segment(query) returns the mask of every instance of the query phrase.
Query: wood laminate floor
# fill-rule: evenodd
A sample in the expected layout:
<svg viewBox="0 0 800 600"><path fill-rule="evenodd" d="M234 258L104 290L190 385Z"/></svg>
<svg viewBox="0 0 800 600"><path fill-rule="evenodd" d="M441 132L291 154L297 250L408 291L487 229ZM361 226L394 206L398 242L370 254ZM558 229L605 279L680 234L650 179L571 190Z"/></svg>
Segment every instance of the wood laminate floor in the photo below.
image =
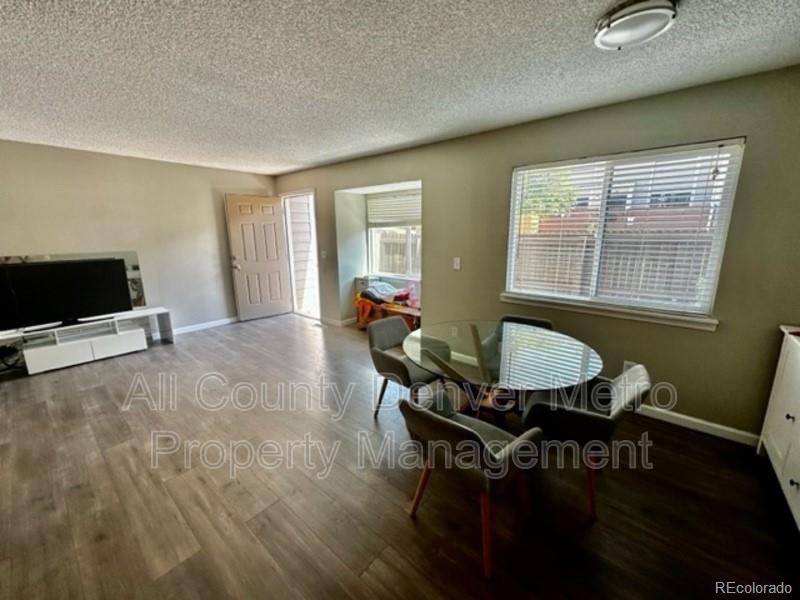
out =
<svg viewBox="0 0 800 600"><path fill-rule="evenodd" d="M347 598L593 597L640 598L713 595L715 580L797 583L798 535L769 466L749 448L636 416L626 420L617 437L635 439L648 431L654 470L612 469L600 475L600 520L592 525L587 521L582 473L570 470L541 472L532 483L532 512L526 517L513 494L497 502L493 534L496 576L489 582L481 578L478 498L450 474L435 471L416 521L405 513L418 473L395 467L359 468L358 431L377 448L384 435L392 434L396 449L408 437L396 407L387 407L376 422L372 417L373 373L363 332L320 325L299 317L285 316L182 335L177 344L37 376L0 379L0 598ZM329 449L340 444L328 477L320 478L318 465L249 467L230 479L225 465L217 470L199 463L204 447L207 461L217 460L213 444L194 448L187 455L175 453L152 465L151 431L172 431L184 442L276 441L302 440L306 433ZM267 383L272 401L280 382L318 384L320 376L354 390L343 416L336 421L316 397L309 407L241 410L228 405L212 412L195 402L195 383L206 373L222 374L202 387L208 403L236 392L241 402L247 402L247 383ZM124 400L139 373L155 401L170 372L176 374L176 410L153 410L141 396L125 411Z"/></svg>

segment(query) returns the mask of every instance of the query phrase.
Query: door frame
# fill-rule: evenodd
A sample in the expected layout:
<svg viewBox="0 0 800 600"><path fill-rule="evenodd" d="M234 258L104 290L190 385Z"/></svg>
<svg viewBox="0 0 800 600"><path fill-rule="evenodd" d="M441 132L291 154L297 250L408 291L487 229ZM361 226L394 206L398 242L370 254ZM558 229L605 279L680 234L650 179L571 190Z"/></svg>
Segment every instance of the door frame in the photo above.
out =
<svg viewBox="0 0 800 600"><path fill-rule="evenodd" d="M292 313L310 319L321 321L322 317L322 303L321 266L317 221L317 205L315 188L306 188L287 192L278 193L283 209L290 267L290 277L292 297ZM287 200L293 197L306 195L311 197L312 234L317 265L317 287L319 314L316 318L297 312L297 296L295 292L295 269L294 250L292 242L292 234L290 220L290 209L287 209Z"/></svg>

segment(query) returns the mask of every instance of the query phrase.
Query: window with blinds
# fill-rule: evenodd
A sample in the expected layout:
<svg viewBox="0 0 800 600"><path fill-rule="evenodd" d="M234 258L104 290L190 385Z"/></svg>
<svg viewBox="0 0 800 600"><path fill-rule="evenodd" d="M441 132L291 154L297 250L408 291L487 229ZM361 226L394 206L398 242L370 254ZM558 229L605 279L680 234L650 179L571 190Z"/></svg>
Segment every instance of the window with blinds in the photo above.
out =
<svg viewBox="0 0 800 600"><path fill-rule="evenodd" d="M421 191L417 189L395 192L365 195L367 209L368 251L370 270L371 274L389 275L412 278L420 278L421 272Z"/></svg>
<svg viewBox="0 0 800 600"><path fill-rule="evenodd" d="M744 146L743 138L718 142L514 169L513 174L506 293L696 315L708 315L712 308Z"/></svg>

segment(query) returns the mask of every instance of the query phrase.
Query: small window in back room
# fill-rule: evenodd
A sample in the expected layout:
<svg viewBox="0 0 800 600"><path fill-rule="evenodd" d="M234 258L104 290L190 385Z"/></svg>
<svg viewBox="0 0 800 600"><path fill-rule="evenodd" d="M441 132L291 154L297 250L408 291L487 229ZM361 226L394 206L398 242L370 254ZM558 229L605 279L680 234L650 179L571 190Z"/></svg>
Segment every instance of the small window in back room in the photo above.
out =
<svg viewBox="0 0 800 600"><path fill-rule="evenodd" d="M700 315L711 314L744 146L743 138L725 141L517 168L513 172L506 291L509 295Z"/></svg>
<svg viewBox="0 0 800 600"><path fill-rule="evenodd" d="M421 226L421 194L419 190L406 190L402 191L366 195L368 240L368 256L370 273L376 275L397 276L407 278L419 278L421 274L422 231Z"/></svg>

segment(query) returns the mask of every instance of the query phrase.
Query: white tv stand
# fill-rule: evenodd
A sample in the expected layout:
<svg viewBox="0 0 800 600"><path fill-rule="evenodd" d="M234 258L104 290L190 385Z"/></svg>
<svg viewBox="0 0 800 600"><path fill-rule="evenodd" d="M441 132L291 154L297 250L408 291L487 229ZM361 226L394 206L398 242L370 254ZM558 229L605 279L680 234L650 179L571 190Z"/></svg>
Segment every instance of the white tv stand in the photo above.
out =
<svg viewBox="0 0 800 600"><path fill-rule="evenodd" d="M175 343L168 309L161 307L143 307L134 310L80 320L78 324L45 328L40 327L0 332L0 343L21 343L28 373L33 374L147 349L148 345L147 331L151 331L150 340L158 339L166 343ZM153 320L157 326L157 338L153 326Z"/></svg>

